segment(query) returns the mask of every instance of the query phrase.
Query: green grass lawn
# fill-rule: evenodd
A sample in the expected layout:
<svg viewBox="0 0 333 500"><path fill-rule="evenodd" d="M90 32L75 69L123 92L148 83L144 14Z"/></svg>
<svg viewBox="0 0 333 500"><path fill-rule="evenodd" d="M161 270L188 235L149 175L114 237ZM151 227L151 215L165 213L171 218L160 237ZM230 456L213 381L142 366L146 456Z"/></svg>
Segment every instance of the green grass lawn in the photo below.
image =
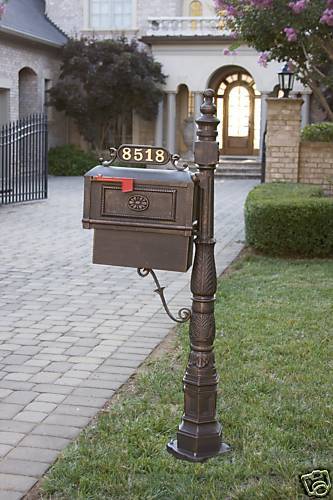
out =
<svg viewBox="0 0 333 500"><path fill-rule="evenodd" d="M158 360L152 361L129 390L120 395L109 411L101 416L97 424L87 429L75 443L69 447L51 470L42 485L44 498L89 499L163 499L167 500L292 499L305 498L297 476L317 468L333 468L332 396L333 270L333 261L292 261L250 256L237 261L230 272L220 280L217 307L216 359L220 376L218 413L224 428L224 440L232 445L232 453L202 464L193 464L176 460L165 451L166 442L174 435L182 413L182 378L187 356L187 328L179 332L175 349Z"/></svg>

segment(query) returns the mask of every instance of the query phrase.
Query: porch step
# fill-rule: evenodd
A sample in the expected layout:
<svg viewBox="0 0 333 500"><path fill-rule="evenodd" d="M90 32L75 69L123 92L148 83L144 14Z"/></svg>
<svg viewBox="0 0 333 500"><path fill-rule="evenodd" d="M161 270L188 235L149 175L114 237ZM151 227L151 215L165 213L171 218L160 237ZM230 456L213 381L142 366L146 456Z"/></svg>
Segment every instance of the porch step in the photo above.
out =
<svg viewBox="0 0 333 500"><path fill-rule="evenodd" d="M261 163L259 162L257 157L253 158L237 158L233 159L229 158L225 158L221 157L216 170L216 175L220 177L234 179L260 179L261 175Z"/></svg>

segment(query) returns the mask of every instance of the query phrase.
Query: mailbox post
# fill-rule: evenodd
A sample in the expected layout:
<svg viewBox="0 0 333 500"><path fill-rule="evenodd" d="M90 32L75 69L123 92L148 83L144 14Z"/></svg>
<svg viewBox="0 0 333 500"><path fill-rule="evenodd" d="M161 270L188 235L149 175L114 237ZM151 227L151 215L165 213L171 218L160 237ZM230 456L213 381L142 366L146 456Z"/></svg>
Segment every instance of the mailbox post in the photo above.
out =
<svg viewBox="0 0 333 500"><path fill-rule="evenodd" d="M214 252L214 175L219 153L216 140L218 120L215 115L216 108L213 102L214 91L209 89L204 92L204 101L200 109L202 114L196 121L198 128L198 140L195 145L195 162L199 168L200 203L198 236L195 241L196 249L191 280L191 289L193 296L192 312L190 322L190 354L184 378L184 414L177 435L177 439L170 442L167 447L168 451L178 458L200 462L217 455L229 451L230 447L222 442L221 431L221 426L216 418L216 406L218 377L215 366L213 347L215 336L215 323L214 306L217 283Z"/></svg>
<svg viewBox="0 0 333 500"><path fill-rule="evenodd" d="M222 429L216 417L216 408L218 377L215 365L214 351L215 327L214 304L217 285L214 251L214 175L218 157L216 108L213 101L214 91L209 89L204 92L204 101L201 107L201 116L197 119L198 129L198 140L195 145L195 162L200 170L193 175L178 164L179 157L163 149L149 146L124 145L117 149L111 148L111 161L103 161L85 175L85 187L83 227L94 229L94 243L93 262L100 264L137 267L140 276L152 275L166 312L174 321L181 323L190 320L190 354L184 378L184 414L175 439L167 445L167 450L178 458L196 462L200 462L229 451L230 447L222 442ZM160 286L153 269L161 269L187 272L192 263L193 240L195 244L195 255L191 279L192 309L181 308L176 319L169 310L164 295L164 288ZM129 162L157 164L163 165L171 160L178 171L111 167L116 158L124 163Z"/></svg>

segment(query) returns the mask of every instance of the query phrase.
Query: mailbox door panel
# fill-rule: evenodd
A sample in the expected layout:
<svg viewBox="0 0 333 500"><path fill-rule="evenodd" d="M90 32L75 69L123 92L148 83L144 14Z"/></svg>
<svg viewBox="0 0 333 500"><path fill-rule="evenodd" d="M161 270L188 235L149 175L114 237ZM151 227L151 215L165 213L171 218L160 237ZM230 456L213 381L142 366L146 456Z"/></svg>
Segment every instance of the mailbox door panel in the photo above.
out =
<svg viewBox="0 0 333 500"><path fill-rule="evenodd" d="M101 215L105 217L125 217L129 219L143 219L152 221L165 221L174 222L176 218L176 207L177 193L176 189L170 188L163 188L151 186L145 186L143 185L136 188L134 192L124 193L117 187L107 186L102 186L102 198Z"/></svg>
<svg viewBox="0 0 333 500"><path fill-rule="evenodd" d="M136 231L128 231L113 229L95 229L94 238L93 263L99 264L129 267L186 272L192 264L192 239L181 234L177 234Z"/></svg>

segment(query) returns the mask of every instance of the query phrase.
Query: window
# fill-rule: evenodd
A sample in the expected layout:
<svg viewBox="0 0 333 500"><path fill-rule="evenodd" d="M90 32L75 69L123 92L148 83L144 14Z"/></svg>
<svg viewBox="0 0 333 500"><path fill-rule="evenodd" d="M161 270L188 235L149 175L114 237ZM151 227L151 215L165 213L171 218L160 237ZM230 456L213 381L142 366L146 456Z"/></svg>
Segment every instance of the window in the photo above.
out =
<svg viewBox="0 0 333 500"><path fill-rule="evenodd" d="M0 126L4 125L5 124L9 121L9 100L10 94L9 89L0 88Z"/></svg>
<svg viewBox="0 0 333 500"><path fill-rule="evenodd" d="M188 115L194 115L194 106L195 108L194 99L194 92L190 91L188 95Z"/></svg>
<svg viewBox="0 0 333 500"><path fill-rule="evenodd" d="M203 15L203 11L201 2L198 0L193 0L190 5L190 16L193 17L200 17Z"/></svg>
<svg viewBox="0 0 333 500"><path fill-rule="evenodd" d="M49 100L49 96L48 91L50 90L51 86L51 80L49 79L45 79L44 82L44 108L43 110L45 114L49 117L49 113L50 109L48 105Z"/></svg>
<svg viewBox="0 0 333 500"><path fill-rule="evenodd" d="M201 2L198 0L193 0L190 4L190 17L202 17L203 11ZM192 30L196 30L198 28L198 24L197 21L192 21L191 26Z"/></svg>
<svg viewBox="0 0 333 500"><path fill-rule="evenodd" d="M44 96L43 109L43 113L47 115L47 118L49 122L53 121L54 120L54 116L55 108L51 106L49 106L50 98L49 91L52 87L52 80L48 79L44 79Z"/></svg>
<svg viewBox="0 0 333 500"><path fill-rule="evenodd" d="M229 116L228 125L228 135L235 137L244 137L248 136L249 130L250 102L250 95L248 90L245 86L237 85L231 89L229 94L228 107L228 118Z"/></svg>
<svg viewBox="0 0 333 500"><path fill-rule="evenodd" d="M122 30L132 28L132 0L90 0L90 28L98 30L111 30L109 29Z"/></svg>

